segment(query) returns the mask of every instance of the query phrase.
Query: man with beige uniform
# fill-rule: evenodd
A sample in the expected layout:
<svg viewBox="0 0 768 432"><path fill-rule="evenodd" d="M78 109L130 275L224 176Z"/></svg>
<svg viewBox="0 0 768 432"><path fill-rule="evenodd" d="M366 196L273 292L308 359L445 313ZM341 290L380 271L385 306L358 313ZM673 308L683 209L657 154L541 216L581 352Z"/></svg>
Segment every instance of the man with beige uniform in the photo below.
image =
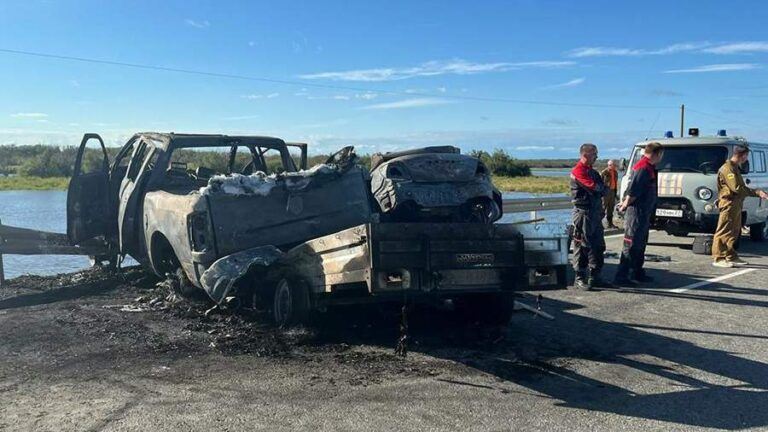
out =
<svg viewBox="0 0 768 432"><path fill-rule="evenodd" d="M608 160L607 167L601 172L601 176L606 187L606 192L602 199L603 201L603 208L608 225L607 228L618 228L614 225L613 220L614 208L616 204L616 200L618 193L618 174L614 160Z"/></svg>
<svg viewBox="0 0 768 432"><path fill-rule="evenodd" d="M759 197L763 199L768 199L768 194L763 191L747 187L742 177L740 168L748 159L750 149L746 146L734 146L732 157L719 168L717 181L718 189L718 207L720 212L712 246L713 265L717 267L732 267L736 264L748 264L739 258L735 250L735 244L741 233L743 201L747 197Z"/></svg>

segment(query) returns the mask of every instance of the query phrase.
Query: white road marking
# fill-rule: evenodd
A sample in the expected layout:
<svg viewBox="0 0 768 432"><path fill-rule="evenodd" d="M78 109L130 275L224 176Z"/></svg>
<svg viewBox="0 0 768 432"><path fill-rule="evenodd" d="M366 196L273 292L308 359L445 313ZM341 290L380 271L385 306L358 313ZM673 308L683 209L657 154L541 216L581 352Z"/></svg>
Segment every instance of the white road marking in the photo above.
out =
<svg viewBox="0 0 768 432"><path fill-rule="evenodd" d="M700 287L715 283L735 277L752 272L757 269L753 268L748 268L742 270L731 273L717 277L698 282L679 288L667 290L668 292L677 293L682 293L692 289L700 288Z"/></svg>

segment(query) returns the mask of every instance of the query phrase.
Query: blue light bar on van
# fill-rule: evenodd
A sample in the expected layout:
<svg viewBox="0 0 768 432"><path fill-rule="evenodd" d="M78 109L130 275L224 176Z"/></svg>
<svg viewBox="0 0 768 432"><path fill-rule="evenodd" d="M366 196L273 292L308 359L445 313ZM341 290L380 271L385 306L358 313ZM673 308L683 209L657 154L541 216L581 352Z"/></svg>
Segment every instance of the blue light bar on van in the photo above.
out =
<svg viewBox="0 0 768 432"><path fill-rule="evenodd" d="M726 131L725 129L721 129L717 131L717 136L723 137L727 136Z"/></svg>
<svg viewBox="0 0 768 432"><path fill-rule="evenodd" d="M673 138L674 136L672 131L666 131L664 135L665 138Z"/></svg>

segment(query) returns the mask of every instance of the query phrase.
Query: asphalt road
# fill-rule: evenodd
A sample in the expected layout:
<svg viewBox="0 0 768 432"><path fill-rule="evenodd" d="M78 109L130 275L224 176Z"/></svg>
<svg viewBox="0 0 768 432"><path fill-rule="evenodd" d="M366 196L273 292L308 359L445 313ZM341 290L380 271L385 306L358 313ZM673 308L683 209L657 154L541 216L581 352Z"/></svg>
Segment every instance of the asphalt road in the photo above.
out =
<svg viewBox="0 0 768 432"><path fill-rule="evenodd" d="M155 311L125 312L117 308L147 290L141 287L102 288L97 286L73 291L53 286L42 288L19 287L0 295L0 430L218 430L559 430L576 431L631 430L768 429L768 257L768 245L742 241L742 257L753 263L745 268L723 269L711 267L709 258L691 254L690 241L652 232L649 253L670 256L671 262L649 262L650 273L659 282L636 289L593 292L545 291L542 308L556 317L553 322L522 312L514 316L502 340L482 329L457 330L447 319L419 324L407 359L391 356L396 332L370 316L345 327L333 338L286 346L281 355L250 350L230 352L215 349L217 343L208 327L199 327L183 316ZM618 252L621 237L607 239L609 251ZM608 259L607 273L612 276L617 259Z"/></svg>

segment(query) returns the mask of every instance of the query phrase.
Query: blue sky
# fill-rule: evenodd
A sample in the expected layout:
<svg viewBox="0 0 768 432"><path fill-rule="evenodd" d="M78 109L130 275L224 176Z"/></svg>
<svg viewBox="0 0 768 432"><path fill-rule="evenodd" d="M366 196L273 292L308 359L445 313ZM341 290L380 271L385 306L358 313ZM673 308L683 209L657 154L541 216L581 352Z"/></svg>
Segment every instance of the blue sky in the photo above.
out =
<svg viewBox="0 0 768 432"><path fill-rule="evenodd" d="M121 144L133 132L143 130L269 135L311 143L315 152L327 152L351 143L364 153L435 144L454 144L466 150L504 148L518 157L571 157L582 141L596 142L605 156L623 156L632 142L679 128L679 104L687 104L687 126L697 126L709 134L722 127L751 139L768 141L768 34L765 30L768 2L646 1L639 3L608 1L396 1L232 2L176 1L4 1L0 5L0 143L75 145L84 131L102 133L112 145ZM242 78L193 74L21 55L11 50L238 76Z"/></svg>

